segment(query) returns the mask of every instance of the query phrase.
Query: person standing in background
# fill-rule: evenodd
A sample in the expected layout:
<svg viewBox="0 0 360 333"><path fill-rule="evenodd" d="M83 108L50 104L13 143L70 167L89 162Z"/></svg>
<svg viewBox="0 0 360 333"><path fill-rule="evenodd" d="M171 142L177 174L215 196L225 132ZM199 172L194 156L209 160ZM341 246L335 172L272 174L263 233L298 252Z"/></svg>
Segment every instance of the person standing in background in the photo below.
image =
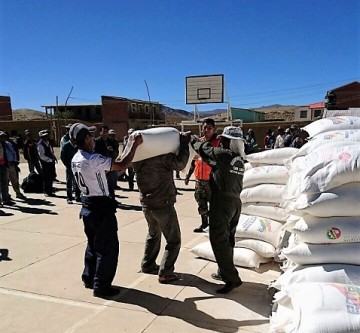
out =
<svg viewBox="0 0 360 333"><path fill-rule="evenodd" d="M79 149L75 145L70 139L69 136L69 141L65 142L62 148L60 153L60 157L66 169L66 185L67 201L68 205L73 203L73 188L75 191L75 202L81 202L80 194L80 190L75 181L73 173L71 167L71 162L73 157Z"/></svg>
<svg viewBox="0 0 360 333"><path fill-rule="evenodd" d="M284 146L285 132L284 127L283 129L280 125L277 129L278 134L275 141L274 148L274 149L283 148Z"/></svg>
<svg viewBox="0 0 360 333"><path fill-rule="evenodd" d="M255 133L253 129L249 129L246 136L245 137L245 153L247 154L251 154L256 152L257 143L256 140Z"/></svg>
<svg viewBox="0 0 360 333"><path fill-rule="evenodd" d="M16 198L22 199L26 199L25 195L21 193L20 189L19 180L19 174L20 170L19 165L19 152L17 148L15 143L11 141L6 133L5 134L5 143L6 153L8 164L8 177L12 185L13 189L16 194Z"/></svg>
<svg viewBox="0 0 360 333"><path fill-rule="evenodd" d="M193 230L197 233L203 232L208 226L209 205L211 193L209 181L210 179L211 167L198 155L196 155L193 160L190 168L188 173L185 178L185 185L189 185L189 180L193 172L194 172L196 182L195 185L195 191L194 196L196 201L198 205L198 212L201 217L201 225ZM215 123L214 119L210 118L203 119L202 130L203 136L199 140L203 142L206 141L210 142L211 146L215 147L219 147L220 139L217 137Z"/></svg>
<svg viewBox="0 0 360 333"><path fill-rule="evenodd" d="M6 133L2 131L0 131L0 207L3 207L4 204L12 204L9 193L8 186L8 162L6 152L6 144L5 146Z"/></svg>
<svg viewBox="0 0 360 333"><path fill-rule="evenodd" d="M127 177L129 189L132 190L134 189L134 180L135 174L132 163L131 163L127 169ZM128 130L127 136L124 137L123 142L123 150L125 150L129 137L134 131L133 127Z"/></svg>
<svg viewBox="0 0 360 333"><path fill-rule="evenodd" d="M109 142L109 127L105 125L104 125L100 127L100 132L99 136L95 139L95 147L94 149L95 153L103 155L105 157L112 157L113 155L113 149ZM113 174L109 171L107 174L107 180L109 188L110 196L110 197L115 198L115 186L112 178Z"/></svg>
<svg viewBox="0 0 360 333"><path fill-rule="evenodd" d="M65 126L66 131L64 135L61 137L60 144L60 152L67 141L68 142L70 139L69 134L69 130L71 126L71 124L69 124Z"/></svg>
<svg viewBox="0 0 360 333"><path fill-rule="evenodd" d="M266 135L264 139L264 147L266 150L269 149L273 149L275 142L275 137L274 132L270 129L268 129L266 133Z"/></svg>
<svg viewBox="0 0 360 333"><path fill-rule="evenodd" d="M31 130L27 129L26 128L25 133L26 138L25 140L23 150L24 159L27 161L28 165L29 172L33 172L36 170L39 175L42 175L42 170L41 165L39 159L37 148L37 142L34 138L32 133Z"/></svg>
<svg viewBox="0 0 360 333"><path fill-rule="evenodd" d="M114 129L110 129L108 132L108 155L115 161L119 154L119 143L116 139L116 133ZM118 188L117 184L118 178L118 172L116 171L111 171L107 174L107 178L109 183L109 188L116 189ZM114 191L114 195L115 197L115 193Z"/></svg>
<svg viewBox="0 0 360 333"><path fill-rule="evenodd" d="M54 196L55 194L53 188L53 182L56 177L56 173L55 164L57 160L54 154L53 148L50 144L49 139L49 130L43 130L39 132L40 141L37 144L37 148L43 173L43 188L45 196Z"/></svg>

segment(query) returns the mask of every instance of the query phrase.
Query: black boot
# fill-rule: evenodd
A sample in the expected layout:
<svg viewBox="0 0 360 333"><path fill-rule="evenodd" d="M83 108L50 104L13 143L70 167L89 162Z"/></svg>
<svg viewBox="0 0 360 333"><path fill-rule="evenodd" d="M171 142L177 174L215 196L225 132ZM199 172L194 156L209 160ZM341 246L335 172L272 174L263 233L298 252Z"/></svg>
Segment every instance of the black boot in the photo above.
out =
<svg viewBox="0 0 360 333"><path fill-rule="evenodd" d="M208 226L208 216L206 215L201 215L201 226L193 230L195 233L199 233L204 232L204 228L205 230Z"/></svg>

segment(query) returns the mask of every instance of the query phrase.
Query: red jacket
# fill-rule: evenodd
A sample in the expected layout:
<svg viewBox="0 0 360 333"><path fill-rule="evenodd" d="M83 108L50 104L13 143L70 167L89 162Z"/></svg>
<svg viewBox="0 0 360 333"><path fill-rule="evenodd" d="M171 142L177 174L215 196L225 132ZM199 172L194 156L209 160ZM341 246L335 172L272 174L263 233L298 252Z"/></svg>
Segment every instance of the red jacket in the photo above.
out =
<svg viewBox="0 0 360 333"><path fill-rule="evenodd" d="M194 175L196 180L207 180L207 182L210 178L211 171L211 167L199 157L194 161L195 163ZM210 144L214 147L219 147L220 141L220 139L216 138L218 137L214 135L214 137L210 140ZM200 138L205 140L205 138L204 137Z"/></svg>

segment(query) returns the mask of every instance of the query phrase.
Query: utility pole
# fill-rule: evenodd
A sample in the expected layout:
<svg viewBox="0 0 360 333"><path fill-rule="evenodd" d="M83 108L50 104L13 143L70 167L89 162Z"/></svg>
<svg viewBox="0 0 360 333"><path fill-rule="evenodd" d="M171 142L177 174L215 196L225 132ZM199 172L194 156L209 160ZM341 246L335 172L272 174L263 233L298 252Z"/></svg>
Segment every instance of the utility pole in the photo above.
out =
<svg viewBox="0 0 360 333"><path fill-rule="evenodd" d="M151 101L149 89L147 83L145 79L144 81L146 86L147 92L149 103L149 107L151 107L151 119L152 117L151 122L153 126L154 124L154 110L152 106L151 105Z"/></svg>

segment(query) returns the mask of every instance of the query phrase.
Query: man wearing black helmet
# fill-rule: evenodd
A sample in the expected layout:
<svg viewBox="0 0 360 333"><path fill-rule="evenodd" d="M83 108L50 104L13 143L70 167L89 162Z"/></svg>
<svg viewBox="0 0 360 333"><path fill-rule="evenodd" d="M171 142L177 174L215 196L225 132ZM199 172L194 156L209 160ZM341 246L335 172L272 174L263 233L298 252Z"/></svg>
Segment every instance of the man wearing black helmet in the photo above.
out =
<svg viewBox="0 0 360 333"><path fill-rule="evenodd" d="M118 157L114 162L111 157L106 157L100 154L93 153L94 143L94 138L91 133L96 129L93 127L88 127L80 122L72 125L69 132L71 140L77 145L79 149L72 159L71 166L74 176L82 194L82 208L80 214L83 220L84 226L84 230L88 240L85 255L85 266L82 275L83 284L87 288L93 288L93 295L97 297L110 297L118 294L119 289L112 287L111 284L115 275L117 266L119 249L119 243L117 233L117 220L115 214L117 205L115 200L110 197L106 174L107 171L120 171L126 169L131 162L136 150L137 146L142 143L142 139L141 135L137 135L128 154L122 158Z"/></svg>

